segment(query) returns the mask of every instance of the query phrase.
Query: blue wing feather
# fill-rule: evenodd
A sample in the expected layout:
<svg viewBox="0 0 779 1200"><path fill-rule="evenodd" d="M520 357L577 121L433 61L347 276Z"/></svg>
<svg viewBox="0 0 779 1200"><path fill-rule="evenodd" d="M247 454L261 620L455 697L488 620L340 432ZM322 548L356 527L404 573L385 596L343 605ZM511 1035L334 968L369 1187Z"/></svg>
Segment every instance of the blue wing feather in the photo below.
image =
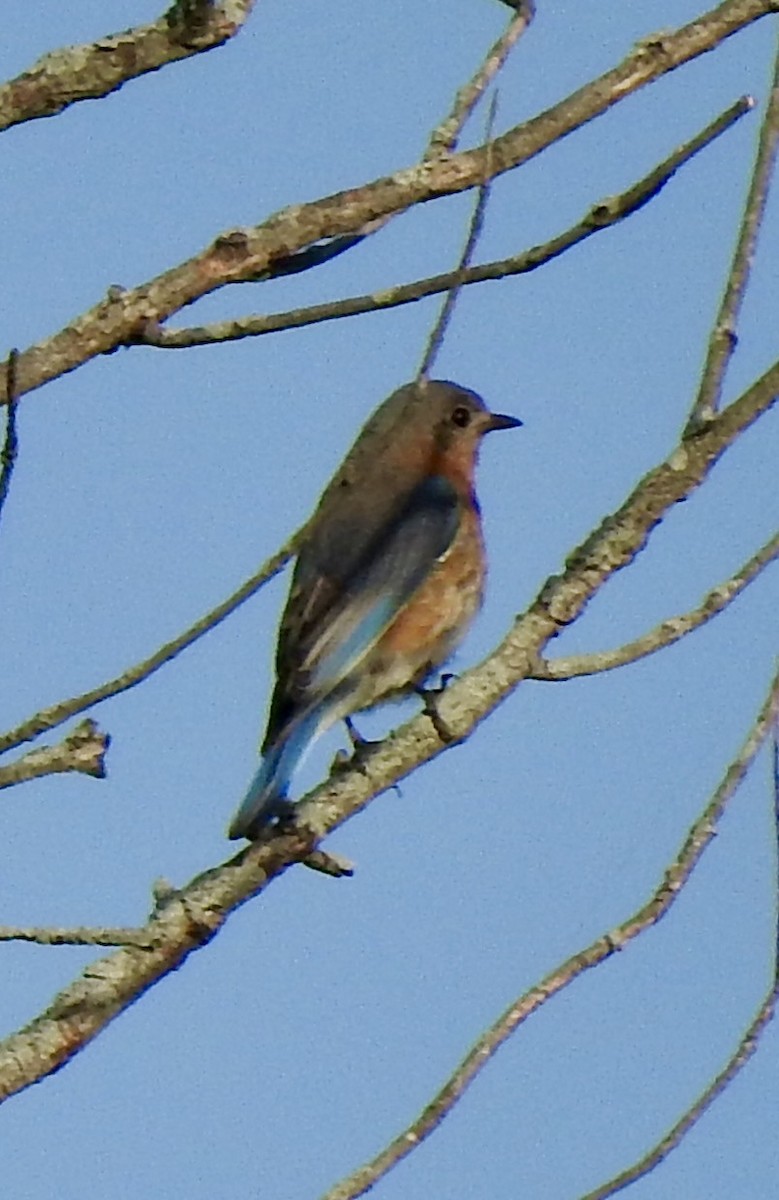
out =
<svg viewBox="0 0 779 1200"><path fill-rule="evenodd" d="M348 546L348 525L343 525L344 548L339 557L330 539L328 562L319 562L316 535L301 553L282 626L279 678L272 703L264 757L228 832L231 838L252 837L283 810L291 776L314 739L344 713L344 697L348 697L351 683L375 645L454 541L459 525L462 501L453 485L441 476L430 476L415 487L391 521L376 531L356 561ZM327 599L317 605L319 594Z"/></svg>
<svg viewBox="0 0 779 1200"><path fill-rule="evenodd" d="M460 499L452 484L442 477L431 476L415 488L397 519L376 538L372 551L358 567L348 584L319 625L316 638L311 639L300 668L308 675L307 683L312 694L326 692L337 685L360 664L428 576L438 560L447 552L459 527Z"/></svg>

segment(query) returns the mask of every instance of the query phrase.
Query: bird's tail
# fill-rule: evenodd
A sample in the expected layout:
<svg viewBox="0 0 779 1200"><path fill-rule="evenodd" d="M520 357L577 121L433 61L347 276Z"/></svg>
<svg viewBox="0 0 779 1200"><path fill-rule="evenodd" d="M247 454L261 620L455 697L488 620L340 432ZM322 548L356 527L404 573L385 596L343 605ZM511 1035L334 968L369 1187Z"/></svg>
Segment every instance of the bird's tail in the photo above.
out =
<svg viewBox="0 0 779 1200"><path fill-rule="evenodd" d="M315 709L293 723L287 730L266 752L240 806L232 820L228 832L229 839L247 838L254 841L262 830L276 818L285 815L290 807L287 798L290 780L301 758L319 731L321 714Z"/></svg>

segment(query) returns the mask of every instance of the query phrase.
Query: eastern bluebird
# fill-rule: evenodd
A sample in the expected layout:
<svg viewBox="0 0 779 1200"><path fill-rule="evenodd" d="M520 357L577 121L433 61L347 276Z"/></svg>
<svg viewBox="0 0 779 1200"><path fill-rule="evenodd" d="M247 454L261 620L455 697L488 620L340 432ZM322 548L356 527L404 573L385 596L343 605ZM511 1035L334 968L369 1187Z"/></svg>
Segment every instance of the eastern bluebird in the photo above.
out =
<svg viewBox="0 0 779 1200"><path fill-rule="evenodd" d="M263 760L229 829L229 838L256 838L265 825L288 811L287 790L298 761L316 737L341 718L419 687L432 670L444 662L458 645L482 602L485 562L479 506L474 489L474 470L482 437L488 432L520 426L518 418L489 412L477 393L449 382L420 380L397 389L372 415L323 494L300 550L280 627L276 660L277 680L262 748Z"/></svg>

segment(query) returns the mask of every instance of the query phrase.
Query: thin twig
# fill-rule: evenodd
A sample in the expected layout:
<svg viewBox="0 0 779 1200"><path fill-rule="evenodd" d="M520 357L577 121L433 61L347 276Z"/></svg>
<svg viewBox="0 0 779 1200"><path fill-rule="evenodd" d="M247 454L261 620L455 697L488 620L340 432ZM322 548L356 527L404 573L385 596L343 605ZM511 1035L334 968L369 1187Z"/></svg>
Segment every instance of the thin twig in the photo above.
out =
<svg viewBox="0 0 779 1200"><path fill-rule="evenodd" d="M468 1087L502 1045L533 1013L587 970L599 964L659 921L672 907L707 847L713 839L723 811L741 783L765 739L769 735L779 709L779 671L774 678L761 710L740 752L730 765L715 793L694 825L654 894L641 908L618 927L604 935L549 974L537 985L516 999L480 1037L444 1085L412 1123L373 1159L326 1192L321 1200L354 1200L364 1194L437 1129L463 1096Z"/></svg>
<svg viewBox="0 0 779 1200"><path fill-rule="evenodd" d="M438 157L446 150L453 150L460 133L479 98L505 62L511 49L531 18L531 14L524 18L516 17L510 21L508 29L491 49L472 82L457 95L453 112L447 120L446 128L449 132L444 134L440 125L432 134L421 162L430 161ZM349 250L387 225L397 214L392 213L372 220L355 233L316 243L288 256L274 259L270 269L262 272L262 280L299 273L321 265ZM445 147L440 140L440 136L449 137Z"/></svg>
<svg viewBox="0 0 779 1200"><path fill-rule="evenodd" d="M725 1066L695 1103L652 1150L638 1162L596 1189L587 1193L581 1200L605 1200L648 1174L664 1160L678 1145L743 1068L757 1050L763 1033L775 1014L777 999L777 979L740 1041L736 1050Z"/></svg>
<svg viewBox="0 0 779 1200"><path fill-rule="evenodd" d="M16 419L18 403L16 366L19 353L17 349L11 349L6 360L6 383L7 407L5 440L0 456L0 514L1 514L7 498L18 452L18 442L16 426Z"/></svg>
<svg viewBox="0 0 779 1200"><path fill-rule="evenodd" d="M251 577L233 594L186 630L146 659L129 668L120 675L83 694L63 700L35 714L10 731L0 737L0 754L5 752L59 725L97 703L121 693L139 684L220 623L279 572L294 553L305 531L305 526L299 530Z"/></svg>
<svg viewBox="0 0 779 1200"><path fill-rule="evenodd" d="M510 20L507 27L489 51L474 77L457 93L451 113L437 126L430 137L424 160L429 161L454 151L463 128L479 100L504 65L511 51L531 22L535 14L535 0L520 0L515 6L517 12Z"/></svg>
<svg viewBox="0 0 779 1200"><path fill-rule="evenodd" d="M675 1149L717 1098L721 1095L758 1049L762 1035L774 1016L779 998L779 730L774 712L772 746L772 785L775 857L775 882L774 886L776 910L772 952L773 966L771 986L731 1057L712 1082L668 1132L649 1152L634 1164L585 1196L581 1200L605 1200L648 1174Z"/></svg>
<svg viewBox="0 0 779 1200"><path fill-rule="evenodd" d="M303 865L319 873L335 878L351 877L354 873L354 864L348 859L343 856L317 849L301 860Z"/></svg>
<svg viewBox="0 0 779 1200"><path fill-rule="evenodd" d="M457 95L454 107L444 126L439 126L430 137L422 162L433 161L446 151L452 151L467 120L484 91L504 64L511 49L532 17L532 12L524 17L514 17L503 35L491 49L471 83ZM323 264L351 249L370 235L385 227L398 214L392 213L372 220L355 233L334 238L322 243L318 243L285 257L274 259L271 268L262 272L258 277L264 280L298 273ZM148 326L140 328L136 341L147 342L147 332L153 336L157 325L151 321ZM533 4L528 0L526 7L531 10Z"/></svg>
<svg viewBox="0 0 779 1200"><path fill-rule="evenodd" d="M690 632L702 626L729 606L766 567L779 556L779 534L776 534L730 578L710 591L698 607L684 614L667 619L639 638L612 650L539 661L528 677L540 681L557 681L609 671L647 656L675 643Z"/></svg>
<svg viewBox="0 0 779 1200"><path fill-rule="evenodd" d="M429 336L417 375L417 379L424 379L429 376L442 345L455 308L462 282L464 273L470 264L482 232L491 184L489 176L490 166L488 158L487 179L477 189L475 203L466 239L455 274L455 280L446 294L438 317ZM497 95L493 94L487 119L485 133L485 142L489 145L492 134L497 108Z"/></svg>
<svg viewBox="0 0 779 1200"><path fill-rule="evenodd" d="M0 926L0 942L20 941L49 946L130 946L145 947L153 944L148 928L76 927L67 929L59 928Z"/></svg>
<svg viewBox="0 0 779 1200"><path fill-rule="evenodd" d="M748 112L753 105L750 97L742 97L696 136L676 150L645 176L623 192L606 198L592 206L579 222L549 241L513 256L462 270L458 269L421 280L373 293L269 315L253 315L190 328L171 329L153 325L144 328L137 339L145 344L164 349L179 349L242 339L401 306L461 286L496 280L533 271L596 234L629 217L660 192L676 171Z"/></svg>
<svg viewBox="0 0 779 1200"><path fill-rule="evenodd" d="M720 308L711 333L698 393L687 423L686 434L693 434L704 423L712 419L720 404L725 375L738 341L737 332L738 319L749 279L757 241L763 220L779 144L779 49L775 61L771 90L760 131L757 154L731 266Z"/></svg>
<svg viewBox="0 0 779 1200"><path fill-rule="evenodd" d="M38 748L29 752L13 763L0 767L0 790L47 775L76 772L100 779L105 777L105 756L110 740L109 736L101 732L94 721L86 719L57 745Z"/></svg>

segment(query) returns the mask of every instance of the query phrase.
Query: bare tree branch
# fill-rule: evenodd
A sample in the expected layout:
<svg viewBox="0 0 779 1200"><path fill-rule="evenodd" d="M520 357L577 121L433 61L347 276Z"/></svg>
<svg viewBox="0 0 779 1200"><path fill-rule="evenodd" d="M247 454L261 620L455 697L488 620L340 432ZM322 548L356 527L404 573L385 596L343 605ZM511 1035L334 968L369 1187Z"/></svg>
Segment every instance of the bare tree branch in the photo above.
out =
<svg viewBox="0 0 779 1200"><path fill-rule="evenodd" d="M725 374L737 344L737 323L749 279L757 241L762 224L774 169L779 141L779 48L775 60L772 84L760 133L757 153L735 251L720 308L711 333L699 390L688 421L688 433L693 431L712 417L719 408Z"/></svg>
<svg viewBox="0 0 779 1200"><path fill-rule="evenodd" d="M101 779L105 777L104 757L110 741L108 735L101 732L94 721L86 719L57 745L39 748L29 752L13 763L0 767L0 790L47 775L74 772L85 774Z"/></svg>
<svg viewBox="0 0 779 1200"><path fill-rule="evenodd" d="M8 1097L60 1067L97 1035L113 1018L215 935L230 913L265 888L270 881L294 863L308 859L320 839L420 765L451 747L452 741L442 743L430 719L422 713L398 730L355 768L337 772L298 806L298 823L275 831L222 865L204 873L158 908L148 925L151 947L126 947L90 965L80 977L57 996L45 1012L0 1044L0 1099ZM525 678L548 641L577 617L605 581L635 558L666 513L701 484L725 450L773 403L779 390L778 363L697 436L676 447L669 459L648 473L618 511L601 525L568 559L563 574L550 579L492 656L449 686L439 701L442 717L456 740L462 740ZM696 831L695 843L685 854L682 873L668 878L667 889L675 895L682 883L681 874L695 863L705 843L705 832ZM608 956L615 946L635 935L629 922L614 933L592 961ZM748 760L744 755L726 776L728 787L734 786ZM573 973L589 965L577 956ZM540 991L531 1007L543 1001Z"/></svg>
<svg viewBox="0 0 779 1200"><path fill-rule="evenodd" d="M779 556L779 534L776 534L730 578L710 591L698 607L682 615L666 619L644 635L616 649L549 660L539 660L527 678L543 681L558 681L608 671L635 661L673 644L692 631L702 626L729 606L764 569Z"/></svg>
<svg viewBox="0 0 779 1200"><path fill-rule="evenodd" d="M3 447L0 453L0 516L6 502L18 452L18 442L16 426L17 399L16 380L16 367L18 356L18 350L12 348L9 352L6 362L6 386L7 404L6 429Z"/></svg>
<svg viewBox="0 0 779 1200"><path fill-rule="evenodd" d="M693 138L676 150L641 179L619 194L605 198L593 206L579 222L546 243L513 256L472 267L462 268L408 284L395 286L381 291L271 315L252 315L190 328L171 329L152 323L147 324L136 339L139 343L167 349L179 349L234 340L292 329L328 320L374 312L411 303L458 286L497 280L535 270L575 246L635 213L659 193L677 170L753 108L752 97L742 97Z"/></svg>
<svg viewBox="0 0 779 1200"><path fill-rule="evenodd" d="M129 80L221 45L238 33L250 14L255 0L177 0L156 22L136 27L91 43L59 49L43 56L28 70L0 87L0 131L20 123L57 114L76 102L108 95Z"/></svg>
<svg viewBox="0 0 779 1200"><path fill-rule="evenodd" d="M582 1198L582 1200L605 1200L648 1174L674 1150L705 1113L711 1105L725 1090L756 1052L765 1031L775 1014L779 995L779 909L774 934L772 982L767 994L727 1063L710 1084L654 1148L630 1167ZM776 710L773 717L774 729L772 742L774 823L776 850L776 887L779 892L779 734L776 723Z"/></svg>
<svg viewBox="0 0 779 1200"><path fill-rule="evenodd" d="M518 0L515 13L504 32L491 48L476 74L457 94L451 113L436 127L431 136L425 156L426 160L435 159L446 153L451 153L456 147L461 131L479 100L504 65L510 53L535 16L535 0Z"/></svg>
<svg viewBox="0 0 779 1200"><path fill-rule="evenodd" d="M727 1064L691 1107L652 1151L638 1162L605 1184L586 1194L581 1200L605 1200L651 1172L657 1166L674 1150L752 1057L758 1048L762 1035L775 1014L779 982L775 981L768 996L764 1000Z"/></svg>
<svg viewBox="0 0 779 1200"><path fill-rule="evenodd" d="M156 910L146 927L147 945L129 945L89 965L73 983L57 995L48 1009L23 1029L0 1044L0 1102L64 1064L114 1017L160 978L179 967L192 951L208 943L218 930L229 912L263 889L268 881L305 856L314 845L310 831L297 830L278 835L273 842L251 848L216 870L206 872Z"/></svg>
<svg viewBox="0 0 779 1200"><path fill-rule="evenodd" d="M567 960L534 987L516 999L480 1037L444 1085L413 1122L372 1160L327 1191L321 1200L354 1200L363 1195L433 1132L449 1114L482 1069L511 1035L540 1007L586 971L596 966L662 919L673 905L709 843L713 840L718 822L770 731L779 709L779 672L772 682L768 695L743 747L728 769L714 795L690 831L685 842L655 892L645 904L622 924ZM613 1194L609 1192L595 1192L587 1200Z"/></svg>
<svg viewBox="0 0 779 1200"><path fill-rule="evenodd" d="M424 162L364 186L281 211L258 226L237 229L224 234L202 252L143 285L123 291L113 287L105 300L58 332L20 354L18 365L18 393L23 395L72 370L96 356L137 339L149 323L161 322L178 310L225 285L261 279L273 271L273 263L325 239L355 233L373 221L436 198L464 191L486 180L489 162L493 177L517 167L649 83L706 52L745 27L779 10L779 0L728 0L679 30L641 42L625 61L544 112L496 138L488 147L469 150L431 162Z"/></svg>
<svg viewBox="0 0 779 1200"><path fill-rule="evenodd" d="M129 668L120 675L83 694L63 700L35 714L10 731L0 737L1 754L56 727L95 704L136 686L217 625L279 572L294 553L305 530L305 525L295 534L250 578L234 593L177 637L164 645L148 658Z"/></svg>

